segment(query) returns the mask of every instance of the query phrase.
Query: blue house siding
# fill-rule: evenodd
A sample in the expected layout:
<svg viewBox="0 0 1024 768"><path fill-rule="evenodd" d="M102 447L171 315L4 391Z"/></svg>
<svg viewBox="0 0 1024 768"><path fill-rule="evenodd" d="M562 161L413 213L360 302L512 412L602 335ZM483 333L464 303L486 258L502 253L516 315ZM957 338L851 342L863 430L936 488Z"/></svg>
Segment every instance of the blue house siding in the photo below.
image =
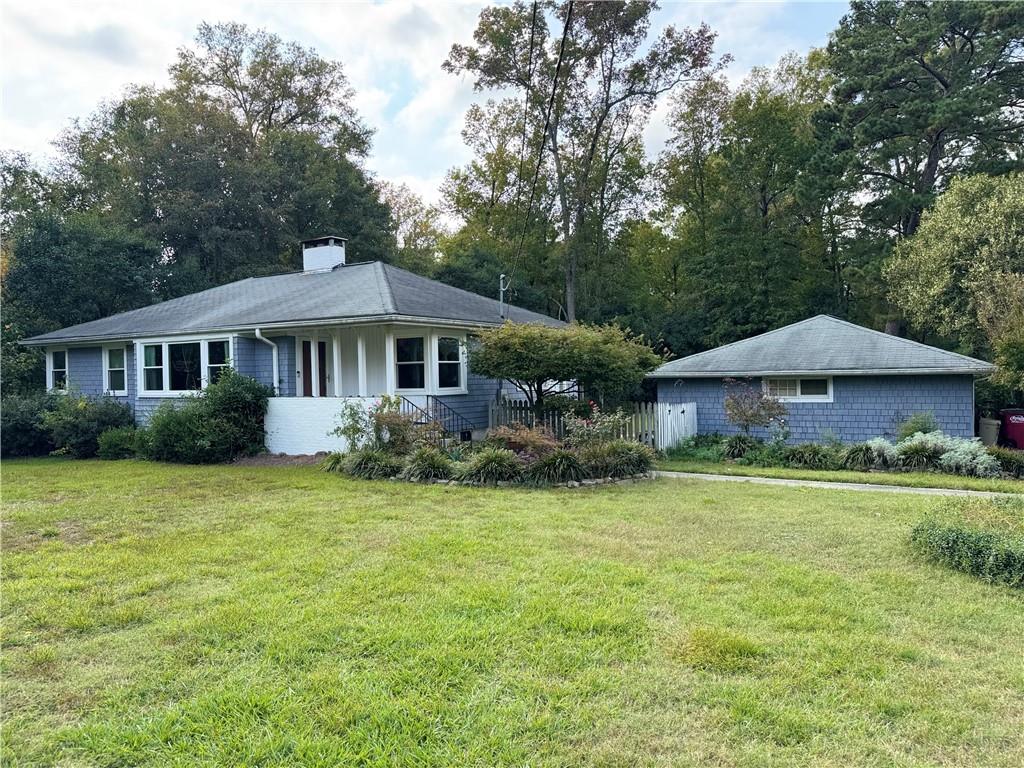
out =
<svg viewBox="0 0 1024 768"><path fill-rule="evenodd" d="M69 385L71 390L89 395L97 395L102 394L104 389L102 347L84 347L82 348L69 348L67 357Z"/></svg>
<svg viewBox="0 0 1024 768"><path fill-rule="evenodd" d="M234 341L234 351L235 357L232 362L234 369L241 374L252 378L268 386L273 386L273 352L271 347L267 344L254 338L235 336Z"/></svg>
<svg viewBox="0 0 1024 768"><path fill-rule="evenodd" d="M912 414L929 411L934 414L942 430L951 435L971 438L974 434L973 376L968 375L923 375L919 376L854 376L833 378L833 402L787 402L790 442L820 441L832 435L846 443L862 441L878 436L893 437L900 422ZM697 429L702 434L718 432L727 435L740 431L726 419L724 408L725 389L722 379L659 379L657 388L659 401L674 403L695 402L697 406ZM750 385L760 387L760 379L750 379ZM757 430L760 436L765 436L765 430Z"/></svg>
<svg viewBox="0 0 1024 768"><path fill-rule="evenodd" d="M495 399L498 386L495 380L469 373L467 381L468 394L439 396L439 400L447 405L474 424L474 429L486 429L488 425L490 405Z"/></svg>

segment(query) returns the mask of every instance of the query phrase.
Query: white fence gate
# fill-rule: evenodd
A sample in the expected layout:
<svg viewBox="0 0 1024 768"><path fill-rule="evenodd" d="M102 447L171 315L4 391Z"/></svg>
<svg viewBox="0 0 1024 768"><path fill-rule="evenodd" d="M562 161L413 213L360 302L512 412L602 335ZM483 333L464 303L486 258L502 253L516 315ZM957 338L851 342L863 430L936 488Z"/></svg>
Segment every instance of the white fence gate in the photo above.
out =
<svg viewBox="0 0 1024 768"><path fill-rule="evenodd" d="M697 433L697 408L696 403L673 403L657 402L656 446L657 450L666 450L674 447L683 440Z"/></svg>
<svg viewBox="0 0 1024 768"><path fill-rule="evenodd" d="M697 434L696 403L655 403L635 403L625 408L629 418L620 431L621 438L645 443L659 450L672 448L685 438ZM538 419L533 410L525 401L506 400L491 405L489 417L490 428L512 423L517 423L529 425L541 424L560 438L564 436L565 430L564 418L561 412L549 411Z"/></svg>

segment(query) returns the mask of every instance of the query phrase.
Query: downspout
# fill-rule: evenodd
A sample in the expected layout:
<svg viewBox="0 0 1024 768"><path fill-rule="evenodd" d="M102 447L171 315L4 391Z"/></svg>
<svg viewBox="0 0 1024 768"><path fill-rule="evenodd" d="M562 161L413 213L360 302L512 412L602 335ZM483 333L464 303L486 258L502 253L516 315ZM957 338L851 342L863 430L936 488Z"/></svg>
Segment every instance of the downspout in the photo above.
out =
<svg viewBox="0 0 1024 768"><path fill-rule="evenodd" d="M269 339L263 336L259 328L255 328L254 331L256 339L270 346L272 350L273 386L275 396L280 396L280 388L279 383L280 379L279 362L279 352L277 344Z"/></svg>

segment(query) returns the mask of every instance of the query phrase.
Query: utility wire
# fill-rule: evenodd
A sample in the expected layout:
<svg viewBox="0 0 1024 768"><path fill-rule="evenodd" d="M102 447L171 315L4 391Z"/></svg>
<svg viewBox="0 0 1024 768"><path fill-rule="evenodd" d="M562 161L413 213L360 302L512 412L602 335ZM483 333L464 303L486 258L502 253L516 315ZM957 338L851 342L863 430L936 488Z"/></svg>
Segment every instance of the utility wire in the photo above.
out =
<svg viewBox="0 0 1024 768"><path fill-rule="evenodd" d="M516 194L515 209L518 211L521 200L523 181L523 170L527 139L527 130L534 64L533 56L538 4L535 0L532 5L531 28L530 33L526 92L524 100L524 110L519 157Z"/></svg>
<svg viewBox="0 0 1024 768"><path fill-rule="evenodd" d="M574 4L573 0L569 0L566 17L563 29L552 87L545 116L544 127L531 187L531 192L516 253L514 258L511 272L507 284L511 287L521 255L529 223L545 146L559 80L564 54L565 47L571 23Z"/></svg>

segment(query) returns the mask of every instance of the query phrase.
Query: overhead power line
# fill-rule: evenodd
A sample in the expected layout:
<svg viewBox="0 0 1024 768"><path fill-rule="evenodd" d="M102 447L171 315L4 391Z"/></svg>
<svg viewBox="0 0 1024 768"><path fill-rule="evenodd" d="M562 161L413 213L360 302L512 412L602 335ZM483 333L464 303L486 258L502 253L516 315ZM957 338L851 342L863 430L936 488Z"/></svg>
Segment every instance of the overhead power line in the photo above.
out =
<svg viewBox="0 0 1024 768"><path fill-rule="evenodd" d="M531 190L521 233L513 263L511 272L506 283L506 289L511 287L521 256L529 223L543 156L559 81L567 38L571 23L574 4L573 0L569 0L551 91L545 113L544 125L541 136L541 140L531 186Z"/></svg>

